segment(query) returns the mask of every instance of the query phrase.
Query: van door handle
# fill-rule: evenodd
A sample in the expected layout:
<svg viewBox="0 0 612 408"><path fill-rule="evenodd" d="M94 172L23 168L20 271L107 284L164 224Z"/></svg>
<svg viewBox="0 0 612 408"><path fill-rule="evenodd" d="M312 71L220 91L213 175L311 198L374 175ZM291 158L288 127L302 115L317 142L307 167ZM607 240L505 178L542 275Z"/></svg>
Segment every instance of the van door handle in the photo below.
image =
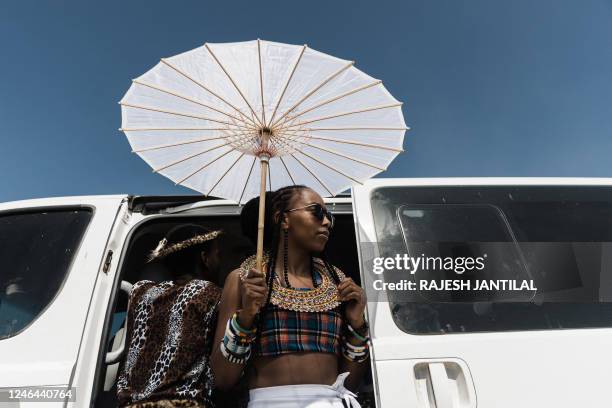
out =
<svg viewBox="0 0 612 408"><path fill-rule="evenodd" d="M452 390L452 386L448 377L444 363L438 362L438 363L429 363L429 369L432 387L436 408L457 408L453 401Z"/></svg>
<svg viewBox="0 0 612 408"><path fill-rule="evenodd" d="M417 391L419 403L419 408L476 408L476 396L474 386L468 369L464 361L460 359L437 359L418 363L414 365L415 377L417 381Z"/></svg>

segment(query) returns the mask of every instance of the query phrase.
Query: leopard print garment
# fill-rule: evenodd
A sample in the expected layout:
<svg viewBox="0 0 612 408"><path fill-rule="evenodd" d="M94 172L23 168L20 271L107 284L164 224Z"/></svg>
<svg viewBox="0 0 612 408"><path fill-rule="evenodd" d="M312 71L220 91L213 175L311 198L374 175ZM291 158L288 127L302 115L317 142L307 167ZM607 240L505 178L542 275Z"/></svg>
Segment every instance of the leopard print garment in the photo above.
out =
<svg viewBox="0 0 612 408"><path fill-rule="evenodd" d="M209 408L204 405L194 400L187 400L165 399L163 400L159 400L152 402L143 402L131 404L124 408Z"/></svg>
<svg viewBox="0 0 612 408"><path fill-rule="evenodd" d="M214 382L209 362L215 328L217 307L220 299L221 289L212 283L204 280L194 279L182 284L171 281L157 283L147 280L136 282L130 294L127 318L126 357L121 365L117 385L118 402L120 407L136 403L140 404L153 401L163 402L160 400L185 400L185 404L197 402L207 407L213 406L211 399Z"/></svg>

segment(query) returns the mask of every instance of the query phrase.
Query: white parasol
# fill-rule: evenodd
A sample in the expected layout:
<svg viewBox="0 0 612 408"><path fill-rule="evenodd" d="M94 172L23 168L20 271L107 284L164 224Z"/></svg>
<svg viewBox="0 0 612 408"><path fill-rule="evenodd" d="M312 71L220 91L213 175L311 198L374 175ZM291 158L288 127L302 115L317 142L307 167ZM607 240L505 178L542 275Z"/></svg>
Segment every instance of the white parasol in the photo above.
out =
<svg viewBox="0 0 612 408"><path fill-rule="evenodd" d="M261 255L263 244L263 214L265 191L295 184L306 184L324 197L333 196L383 171L402 150L406 127L399 102L385 89L382 83L354 67L354 62L341 59L301 46L257 40L237 43L209 44L163 60L149 71L136 79L121 101L122 111L122 127L133 150L157 172L180 184L207 195L234 200L240 204L259 194L260 200L257 267L261 269Z"/></svg>

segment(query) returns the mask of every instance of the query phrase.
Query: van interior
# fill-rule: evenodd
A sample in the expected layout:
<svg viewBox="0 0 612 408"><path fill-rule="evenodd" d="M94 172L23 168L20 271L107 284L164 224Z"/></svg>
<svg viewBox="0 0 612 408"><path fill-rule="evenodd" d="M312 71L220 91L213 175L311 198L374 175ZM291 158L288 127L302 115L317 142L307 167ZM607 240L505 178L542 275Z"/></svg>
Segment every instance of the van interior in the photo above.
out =
<svg viewBox="0 0 612 408"><path fill-rule="evenodd" d="M128 288L137 281L145 279L161 282L170 279L170 274L159 265L146 263L146 257L170 229L177 225L185 223L196 223L208 228L223 229L229 239L225 239L221 249L222 269L224 276L219 280L224 280L227 274L238 267L246 257L255 253L255 246L241 231L239 213L228 215L196 216L180 215L152 217L135 228L125 245L116 286L107 315L100 354L98 360L92 400L96 408L117 407L116 384L120 363L124 356L121 350L125 335L124 330ZM360 285L360 279L353 217L350 212L336 213L336 224L328 242L326 250L331 263L338 267ZM244 407L248 401L248 391L244 384L240 384L230 392L215 391L215 399L217 407ZM371 373L369 371L358 394L363 407L373 406L373 390Z"/></svg>

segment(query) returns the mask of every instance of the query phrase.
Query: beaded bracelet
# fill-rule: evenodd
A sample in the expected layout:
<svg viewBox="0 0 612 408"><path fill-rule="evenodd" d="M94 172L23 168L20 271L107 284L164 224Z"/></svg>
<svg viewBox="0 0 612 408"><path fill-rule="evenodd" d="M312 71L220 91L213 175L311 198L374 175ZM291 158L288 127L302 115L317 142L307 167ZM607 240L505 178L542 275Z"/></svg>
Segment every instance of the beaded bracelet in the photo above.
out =
<svg viewBox="0 0 612 408"><path fill-rule="evenodd" d="M361 351L355 351L351 350L347 345L351 343L344 343L342 349L342 353L345 358L350 361L360 363L368 359L369 353L369 347L365 347L365 349Z"/></svg>
<svg viewBox="0 0 612 408"><path fill-rule="evenodd" d="M346 325L350 333L356 338L364 343L369 341L370 339L369 335L365 337L359 334L350 324L346 323Z"/></svg>
<svg viewBox="0 0 612 408"><path fill-rule="evenodd" d="M247 335L238 331L235 327L235 322L231 318L226 325L226 333L230 335L231 339L237 343L246 344L250 344L254 340L255 336L254 334Z"/></svg>
<svg viewBox="0 0 612 408"><path fill-rule="evenodd" d="M238 312L235 312L232 317L228 322L229 327L232 332L237 336L244 341L252 341L255 337L256 331L255 327L249 330L242 328L238 322Z"/></svg>
<svg viewBox="0 0 612 408"><path fill-rule="evenodd" d="M249 344L237 343L234 340L227 336L224 336L223 341L224 346L234 354L237 355L243 355L247 353L250 349L251 347L250 342Z"/></svg>
<svg viewBox="0 0 612 408"><path fill-rule="evenodd" d="M256 329L246 330L239 325L237 319L237 312L227 321L225 334L221 343L220 348L223 356L233 363L244 364L249 358L251 354L251 344L255 338Z"/></svg>
<svg viewBox="0 0 612 408"><path fill-rule="evenodd" d="M343 343L344 345L353 351L357 352L361 352L367 349L368 347L368 343L364 343L361 345L355 345L349 342L347 338L344 336L342 337Z"/></svg>
<svg viewBox="0 0 612 408"><path fill-rule="evenodd" d="M245 364L250 357L251 356L251 352L250 347L246 354L239 356L236 355L226 348L224 343L220 343L220 349L223 356L228 360L233 363L238 364Z"/></svg>
<svg viewBox="0 0 612 408"><path fill-rule="evenodd" d="M249 330L243 328L239 325L238 320L238 312L235 312L231 318L231 322L233 327L239 335L246 336L254 336L256 332L256 328L255 327Z"/></svg>
<svg viewBox="0 0 612 408"><path fill-rule="evenodd" d="M369 356L369 353L363 354L364 355L359 355L352 353L348 351L343 351L343 356L349 361L356 363L361 363L367 360Z"/></svg>
<svg viewBox="0 0 612 408"><path fill-rule="evenodd" d="M344 334L342 337L342 353L345 358L350 361L359 363L364 361L368 358L369 352L369 346L368 341L364 341L361 345L355 345L349 342L348 338Z"/></svg>

